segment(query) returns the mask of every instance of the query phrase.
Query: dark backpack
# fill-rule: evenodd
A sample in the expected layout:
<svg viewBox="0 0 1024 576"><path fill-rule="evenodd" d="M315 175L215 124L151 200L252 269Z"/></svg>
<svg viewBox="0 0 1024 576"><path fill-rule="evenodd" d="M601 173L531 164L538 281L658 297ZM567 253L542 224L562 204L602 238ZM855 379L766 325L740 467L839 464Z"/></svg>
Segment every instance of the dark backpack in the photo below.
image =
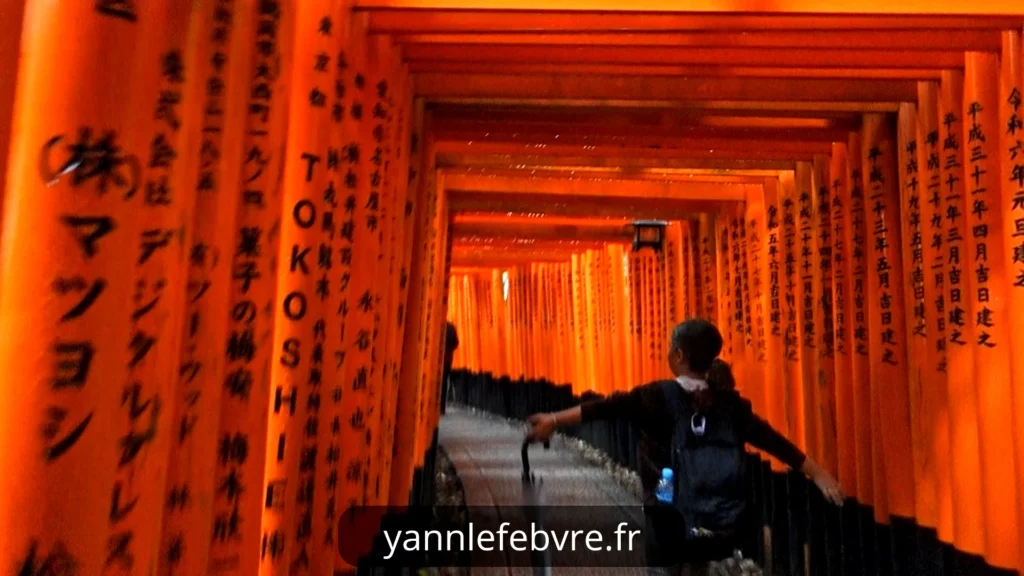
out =
<svg viewBox="0 0 1024 576"><path fill-rule="evenodd" d="M694 433L692 421L695 411L690 398L675 380L662 382L662 387L669 410L675 420L670 452L670 463L675 481L673 506L682 514L688 538L695 537L694 529L705 529L714 532L731 532L738 529L743 519L746 501L746 456L740 430L729 404L732 398L722 398L708 414L704 414L704 433L700 435Z"/></svg>

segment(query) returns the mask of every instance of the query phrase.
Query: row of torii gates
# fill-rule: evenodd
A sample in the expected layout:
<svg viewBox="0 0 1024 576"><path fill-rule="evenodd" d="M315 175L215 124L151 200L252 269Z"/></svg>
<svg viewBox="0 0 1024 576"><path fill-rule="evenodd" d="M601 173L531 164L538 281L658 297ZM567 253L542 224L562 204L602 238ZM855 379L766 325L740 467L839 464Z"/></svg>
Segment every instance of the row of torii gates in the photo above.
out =
<svg viewBox="0 0 1024 576"><path fill-rule="evenodd" d="M759 411L838 475L846 491L882 523L901 518L999 569L1024 568L1024 153L1021 103L1024 9L1015 2L778 2L568 0L558 3L500 0L92 0L85 2L6 0L0 6L0 174L5 175L0 270L0 372L4 378L0 428L0 567L16 574L335 574L355 571L337 542L356 537L337 522L350 505L405 505L435 442L446 317L464 327L458 365L477 371L573 383L574 389L608 394L662 375L662 339L673 322L693 314L716 318L729 340L728 354ZM626 255L624 226L637 218L669 221L670 253ZM504 271L512 271L513 296L504 296Z"/></svg>

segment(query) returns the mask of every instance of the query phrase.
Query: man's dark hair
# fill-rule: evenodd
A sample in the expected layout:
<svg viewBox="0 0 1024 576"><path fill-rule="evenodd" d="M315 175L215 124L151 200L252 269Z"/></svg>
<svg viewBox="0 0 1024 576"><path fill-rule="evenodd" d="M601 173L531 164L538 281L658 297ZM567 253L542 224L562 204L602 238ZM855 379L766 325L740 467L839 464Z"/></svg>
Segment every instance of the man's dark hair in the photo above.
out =
<svg viewBox="0 0 1024 576"><path fill-rule="evenodd" d="M681 350L686 357L690 370L699 374L707 372L712 366L713 361L717 358L723 348L723 339L718 329L710 322L700 319L689 319L676 326L672 334L672 348Z"/></svg>

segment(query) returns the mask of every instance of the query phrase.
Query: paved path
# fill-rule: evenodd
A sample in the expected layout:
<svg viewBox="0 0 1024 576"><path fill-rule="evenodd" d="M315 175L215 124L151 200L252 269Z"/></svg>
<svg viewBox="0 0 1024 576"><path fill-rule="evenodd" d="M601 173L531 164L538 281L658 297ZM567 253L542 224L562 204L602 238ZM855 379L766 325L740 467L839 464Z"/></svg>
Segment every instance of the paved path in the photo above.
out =
<svg viewBox="0 0 1024 576"><path fill-rule="evenodd" d="M520 451L525 428L494 417L477 415L456 407L450 407L440 423L439 440L450 458L463 485L468 507L500 507L518 507L523 506L525 494L521 477L522 467ZM643 526L643 517L639 500L620 486L605 470L587 461L575 450L557 441L552 442L550 450L544 450L538 445L530 448L530 466L542 483L539 492L544 504L563 506L601 506L620 508L622 520L630 519L635 525ZM555 567L550 573L556 576L595 574L645 574L643 569L612 568L600 569ZM531 568L473 568L473 575L533 575Z"/></svg>

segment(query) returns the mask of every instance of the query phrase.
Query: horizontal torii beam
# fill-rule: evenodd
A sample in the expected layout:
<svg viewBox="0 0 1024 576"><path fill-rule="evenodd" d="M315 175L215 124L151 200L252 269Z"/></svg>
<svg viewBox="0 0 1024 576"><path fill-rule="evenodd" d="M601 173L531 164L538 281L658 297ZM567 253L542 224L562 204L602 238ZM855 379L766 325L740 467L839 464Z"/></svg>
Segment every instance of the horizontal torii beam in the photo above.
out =
<svg viewBox="0 0 1024 576"><path fill-rule="evenodd" d="M436 157L437 167L474 167L518 169L530 169L536 167L599 167L629 170L662 169L685 170L793 170L796 164L790 160L755 159L691 158L637 158L614 154L604 157L592 156L561 156L544 154L542 150L533 153L515 154L510 153L479 154L439 153Z"/></svg>
<svg viewBox="0 0 1024 576"><path fill-rule="evenodd" d="M725 140L712 141L707 140L682 148L660 148L645 146L614 146L579 144L565 144L459 141L437 142L436 147L437 154L482 155L509 154L520 157L533 153L579 157L626 157L656 159L693 159L698 158L742 160L769 160L790 161L809 160L815 155L828 153L832 146L828 143L802 143Z"/></svg>
<svg viewBox="0 0 1024 576"><path fill-rule="evenodd" d="M517 169L485 168L442 168L443 173L448 177L456 174L468 176L488 176L492 177L565 179L645 181L691 183L731 183L762 184L765 178L777 178L781 172L777 170L691 170L661 171L653 169L619 168L606 168L579 166L560 169L556 166Z"/></svg>
<svg viewBox="0 0 1024 576"><path fill-rule="evenodd" d="M920 68L848 68L764 67L676 64L595 64L589 63L501 62L501 71L506 74L533 75L602 75L716 77L737 77L757 79L800 79L817 78L857 80L940 80L942 69ZM408 63L409 71L414 74L438 73L457 74L484 74L493 72L496 64L489 62L444 61L416 61Z"/></svg>
<svg viewBox="0 0 1024 576"><path fill-rule="evenodd" d="M478 104L454 104L439 102L429 104L428 108L434 125L445 126L452 122L477 122L484 125L502 122L512 125L520 124L563 125L595 125L599 126L681 128L686 127L827 129L850 131L860 130L862 124L862 115L854 112L819 110L782 110L741 108L731 109L696 103L689 106L657 107L589 106L505 106Z"/></svg>
<svg viewBox="0 0 1024 576"><path fill-rule="evenodd" d="M613 196L599 197L570 196L565 194L524 193L485 193L466 191L449 191L448 196L449 213L496 214L521 215L540 214L548 216L591 218L617 218L678 220L692 218L704 213L717 213L735 207L737 200L689 200L658 198Z"/></svg>
<svg viewBox="0 0 1024 576"><path fill-rule="evenodd" d="M789 48L835 50L922 50L999 51L1001 46L999 31L989 29L931 29L887 30L803 30L799 32L776 30L751 30L739 31L725 30L670 32L560 32L449 32L396 34L391 38L396 45L457 44L517 45L522 44L581 46L626 46L712 48Z"/></svg>
<svg viewBox="0 0 1024 576"><path fill-rule="evenodd" d="M633 231L631 225L620 222L615 225L581 224L551 224L540 221L530 222L517 222L455 221L450 230L454 243L469 244L476 244L497 239L527 239L535 241L554 240L571 240L613 243L627 243L633 240Z"/></svg>
<svg viewBox="0 0 1024 576"><path fill-rule="evenodd" d="M745 142L803 142L830 143L846 141L851 130L846 127L787 127L783 122L779 127L763 126L671 126L565 123L518 122L511 118L508 122L482 121L439 120L432 125L435 139L439 141L468 140L490 142L499 141L562 144L620 145L645 147L655 145L668 148L686 148L706 142L712 146L724 147L717 143L733 140Z"/></svg>
<svg viewBox="0 0 1024 576"><path fill-rule="evenodd" d="M931 50L897 51L886 49L838 49L830 50L790 48L755 48L739 47L719 48L660 46L584 46L521 44L413 44L404 46L404 58L411 65L421 62L469 62L501 64L531 62L575 64L621 64L636 65L659 64L665 65L767 67L894 69L962 69L965 63L963 50Z"/></svg>
<svg viewBox="0 0 1024 576"><path fill-rule="evenodd" d="M837 102L857 104L913 102L917 96L917 82L910 80L874 80L870 82L853 82L837 79L765 79L753 82L748 79L732 77L710 78L695 78L668 76L580 75L525 75L493 73L473 74L423 73L414 75L415 94L429 99L472 98L568 100L638 100L664 102L707 101L738 101L808 103Z"/></svg>
<svg viewBox="0 0 1024 576"><path fill-rule="evenodd" d="M682 4L676 0L560 0L554 9L547 0L355 0L354 10L369 12L368 26L371 33L577 32L630 32L655 31L668 32L773 30L794 32L852 30L873 33L884 30L993 30L1020 29L1024 23L1024 8L1015 0L984 0L968 3L951 0L913 0L897 3L874 0L806 0L767 4L760 0L744 0L751 9L743 10L744 4L731 0L697 0Z"/></svg>
<svg viewBox="0 0 1024 576"><path fill-rule="evenodd" d="M559 197L590 196L602 198L612 197L678 200L741 201L752 191L760 190L760 186L755 184L604 179L536 178L526 176L498 176L457 173L443 173L443 184L446 191L482 193L506 193L548 195Z"/></svg>

